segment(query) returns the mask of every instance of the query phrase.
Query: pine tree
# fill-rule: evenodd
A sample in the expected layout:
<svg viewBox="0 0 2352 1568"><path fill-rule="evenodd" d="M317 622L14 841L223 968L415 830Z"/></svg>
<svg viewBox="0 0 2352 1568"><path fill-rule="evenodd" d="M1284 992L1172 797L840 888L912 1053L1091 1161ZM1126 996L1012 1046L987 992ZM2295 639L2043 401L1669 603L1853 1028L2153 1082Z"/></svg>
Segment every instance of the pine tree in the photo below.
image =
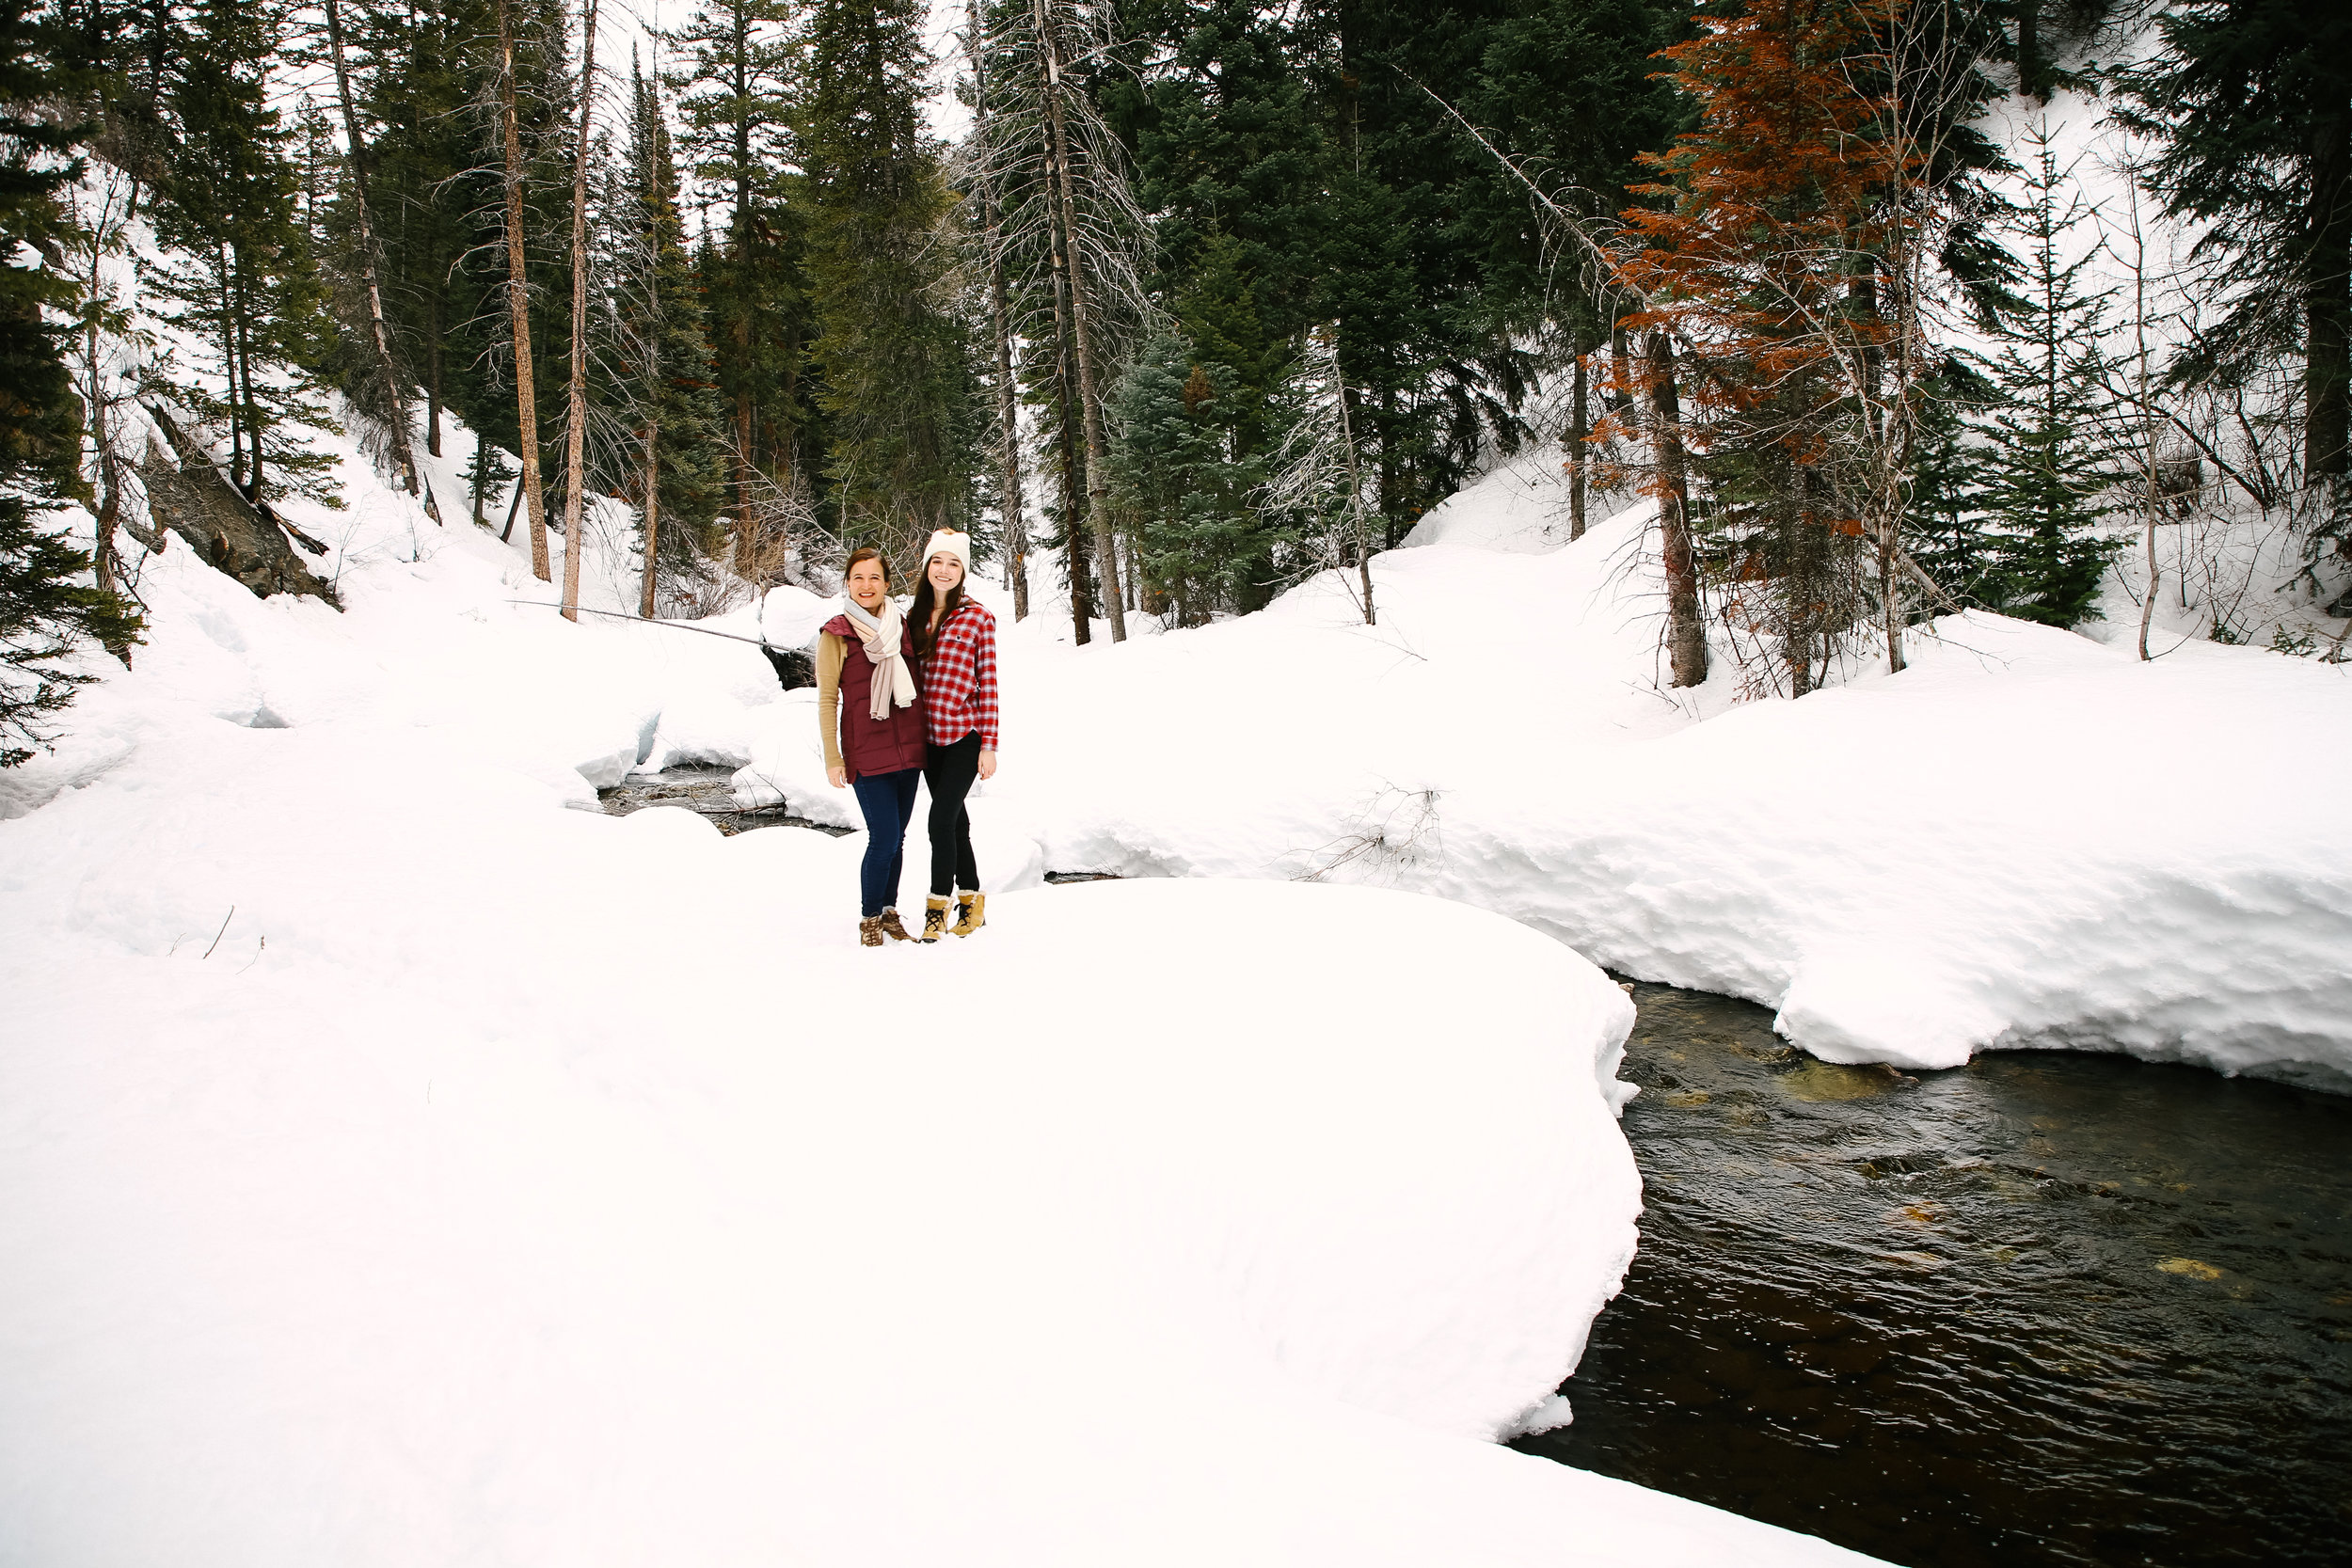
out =
<svg viewBox="0 0 2352 1568"><path fill-rule="evenodd" d="M0 0L0 382L9 392L0 399L0 768L23 762L52 736L46 721L71 703L75 688L91 678L58 663L83 637L125 650L136 638L139 621L115 594L76 580L92 569L92 559L59 536L45 510L86 492L77 473L81 423L57 330L43 318L43 308L72 302L65 282L46 267L24 264L25 249L54 243L65 220L55 197L74 170L66 158L75 134L28 107L55 98L72 82L68 39L30 19L24 0Z"/></svg>
<svg viewBox="0 0 2352 1568"><path fill-rule="evenodd" d="M230 478L252 500L263 500L289 485L329 504L340 504L326 476L334 461L286 437L287 423L328 423L312 372L326 356L331 328L324 316L324 294L295 203L299 182L279 112L270 105L269 71L280 44L271 11L259 0L204 0L196 11L169 105L178 138L165 161L164 183L154 214L159 237L188 259L161 281L208 347L216 382L178 388L201 419L227 426Z"/></svg>
<svg viewBox="0 0 2352 1568"><path fill-rule="evenodd" d="M920 39L924 9L915 0L822 0L810 18L809 95L802 136L809 197L808 272L818 326L810 356L821 373L829 438L828 463L845 531L891 539L905 559L937 528L969 524L972 457L955 439L969 396L965 347L947 269L952 248L944 228L951 200L936 150L923 135L919 113L930 59Z"/></svg>
<svg viewBox="0 0 2352 1568"><path fill-rule="evenodd" d="M1902 581L1914 572L1899 540L1925 385L1935 370L1921 313L1954 201L1934 179L1957 109L1977 90L1974 76L1944 56L1934 19L1870 0L1754 0L1734 15L1703 18L1700 35L1665 51L1700 119L1669 151L1642 158L1658 177L1635 191L1659 204L1628 209L1629 243L1615 270L1616 283L1646 303L1632 322L1652 330L1652 366L1665 363L1668 334L1687 346L1684 414L1699 472L1714 494L1720 562L1740 581L1741 618L1772 633L1787 690L1801 696L1817 687L1840 643L1877 602L1891 668L1901 669ZM1660 443L1675 427L1661 409Z"/></svg>
<svg viewBox="0 0 2352 1568"><path fill-rule="evenodd" d="M1255 585L1274 576L1263 523L1251 501L1264 476L1262 455L1238 456L1235 450L1247 403L1237 373L1224 361L1199 358L1185 335L1169 331L1148 341L1115 388L1109 410L1114 433L1109 459L1118 504L1137 521L1139 558L1150 594L1167 599L1179 625L1202 625L1216 611L1257 597Z"/></svg>
<svg viewBox="0 0 2352 1568"><path fill-rule="evenodd" d="M2133 106L2126 121L2160 138L2161 150L2149 178L2170 212L2209 221L2197 248L2231 284L2233 309L2221 333L2177 369L2190 378L2230 381L2263 360L2300 356L2303 362L2304 473L2312 483L2352 475L2352 10L2318 0L2187 0L2166 8L2157 22L2165 48L2143 66L2118 73ZM2346 527L2352 497L2336 507L2335 530Z"/></svg>
<svg viewBox="0 0 2352 1568"><path fill-rule="evenodd" d="M2098 522L2114 509L2100 499L2116 482L2102 436L2106 292L2091 292L2084 282L2093 253L2067 255L2071 238L2090 217L2089 210L2058 166L2045 124L2028 132L2029 157L2018 221L2024 265L2019 307L2008 317L1997 354L1976 358L2001 397L1986 404L1977 425L1986 438L1982 502L1991 532L1979 596L2010 614L2068 627L2091 613L2104 571L2116 547L2097 534Z"/></svg>
<svg viewBox="0 0 2352 1568"><path fill-rule="evenodd" d="M717 0L661 39L678 64L662 78L676 95L690 166L705 189L723 198L727 215L721 232L705 234L694 258L719 397L723 404L739 571L752 577L767 554L771 496L821 498L827 483L823 469L823 420L806 368L814 324L805 271L807 236L794 172L800 162L796 123L804 91L805 41L793 21L800 8L784 0Z"/></svg>
<svg viewBox="0 0 2352 1568"><path fill-rule="evenodd" d="M484 0L425 0L399 11L350 6L354 85L363 119L371 128L370 162L386 312L394 332L399 360L422 382L425 451L440 456L443 409L454 409L475 432L514 451L519 442L515 399L492 373L504 321L502 245L498 222L503 153L498 114L484 109L498 100L498 53L482 45L497 29Z"/></svg>
<svg viewBox="0 0 2352 1568"><path fill-rule="evenodd" d="M992 361L988 368L995 416L993 435L998 465L993 499L1000 518L1008 583L1012 594L1015 622L1025 619L1029 610L1028 545L1018 408L1021 390L1014 368L1014 322L998 169L992 166L987 67L995 48L988 34L988 8L983 4L967 11L966 58L972 71L968 100L975 113L972 155L965 159L965 171L978 208L973 237L980 251L979 269L984 276Z"/></svg>
<svg viewBox="0 0 2352 1568"><path fill-rule="evenodd" d="M630 271L637 277L621 300L625 350L632 383L631 422L641 434L644 475L633 488L643 508L644 565L640 611L653 615L660 565L686 568L719 546L714 526L724 479L719 459L724 440L701 298L685 244L676 168L658 82L647 81L633 64L628 187L632 226Z"/></svg>
<svg viewBox="0 0 2352 1568"><path fill-rule="evenodd" d="M405 491L414 496L422 488L424 508L436 522L441 521L437 503L415 461L410 447L407 378L396 360L383 298L381 252L368 192L370 160L346 52L341 0L325 0L330 61L346 137L348 189L354 225L353 246L358 279L365 295L366 320L362 330L369 351L362 356L371 373L358 379L362 406L371 407L387 436L389 453Z"/></svg>
<svg viewBox="0 0 2352 1568"><path fill-rule="evenodd" d="M1108 462L1098 448L1105 430L1096 406L1152 325L1154 315L1143 288L1148 224L1134 200L1123 152L1101 109L1102 81L1117 68L1105 8L1074 0L995 0L984 9L985 133L965 149L966 180L986 185L995 207L1010 326L1024 343L1017 372L1031 408L1053 499L1044 503L1036 543L1061 553L1075 641L1087 643L1095 615L1112 616L1105 578L1118 579L1117 545L1101 534L1120 522L1108 498Z"/></svg>
<svg viewBox="0 0 2352 1568"><path fill-rule="evenodd" d="M1988 529L1986 514L1987 442L1976 423L2002 394L1965 361L1955 359L1926 388L1920 427L1910 480L1907 531L1914 561L1954 602L1967 607L1991 606L2003 597L2005 590L1997 575L1997 547Z"/></svg>

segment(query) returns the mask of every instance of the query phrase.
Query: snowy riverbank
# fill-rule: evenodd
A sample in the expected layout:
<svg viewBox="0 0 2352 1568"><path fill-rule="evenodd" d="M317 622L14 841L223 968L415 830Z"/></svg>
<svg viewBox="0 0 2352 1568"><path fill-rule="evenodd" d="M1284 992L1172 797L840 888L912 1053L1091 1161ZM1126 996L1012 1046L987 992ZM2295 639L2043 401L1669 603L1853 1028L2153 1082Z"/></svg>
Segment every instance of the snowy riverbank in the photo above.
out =
<svg viewBox="0 0 2352 1568"><path fill-rule="evenodd" d="M1505 469L1452 500L1406 547L1375 560L1377 626L1365 626L1337 578L1307 583L1258 616L1077 653L1064 626L1035 615L1009 638L1004 769L975 809L1006 868L1378 882L1495 909L1640 977L1739 995L1778 1009L1784 1035L1826 1059L1942 1069L1987 1048L2064 1045L2352 1088L2352 829L2333 782L2352 775L2352 669L2165 633L2166 657L2144 665L2125 647L1984 613L1947 617L1913 641L1907 672L1851 671L1842 688L1803 699L1740 702L1740 673L1724 649L1697 692L1661 691L1657 593L1637 565L1644 512L1631 510L1565 546L1537 492ZM787 703L786 721L755 732L739 792L849 822L848 801L824 787L812 719Z"/></svg>

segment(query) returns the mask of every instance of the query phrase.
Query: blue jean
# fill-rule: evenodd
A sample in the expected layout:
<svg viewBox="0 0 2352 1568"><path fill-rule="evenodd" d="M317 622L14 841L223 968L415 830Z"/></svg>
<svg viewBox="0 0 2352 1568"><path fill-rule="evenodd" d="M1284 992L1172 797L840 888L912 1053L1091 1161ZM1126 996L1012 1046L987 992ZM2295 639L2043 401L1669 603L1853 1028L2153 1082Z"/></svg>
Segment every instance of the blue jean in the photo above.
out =
<svg viewBox="0 0 2352 1568"><path fill-rule="evenodd" d="M923 773L919 768L877 775L860 775L852 784L866 827L869 840L861 865L861 917L871 918L896 906L903 861L903 843Z"/></svg>

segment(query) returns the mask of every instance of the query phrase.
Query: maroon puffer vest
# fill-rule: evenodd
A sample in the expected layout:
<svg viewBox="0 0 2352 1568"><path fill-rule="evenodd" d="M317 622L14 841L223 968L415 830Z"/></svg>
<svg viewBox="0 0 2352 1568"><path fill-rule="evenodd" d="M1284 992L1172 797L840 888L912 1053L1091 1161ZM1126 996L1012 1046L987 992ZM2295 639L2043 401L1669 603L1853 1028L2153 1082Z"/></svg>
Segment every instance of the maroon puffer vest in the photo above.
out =
<svg viewBox="0 0 2352 1568"><path fill-rule="evenodd" d="M906 707L893 707L887 720L878 721L870 717L871 685L875 670L846 614L834 617L819 629L841 639L846 646L840 682L839 738L842 752L850 779L921 768L927 759L923 709L920 700ZM917 670L911 657L906 659L911 672Z"/></svg>

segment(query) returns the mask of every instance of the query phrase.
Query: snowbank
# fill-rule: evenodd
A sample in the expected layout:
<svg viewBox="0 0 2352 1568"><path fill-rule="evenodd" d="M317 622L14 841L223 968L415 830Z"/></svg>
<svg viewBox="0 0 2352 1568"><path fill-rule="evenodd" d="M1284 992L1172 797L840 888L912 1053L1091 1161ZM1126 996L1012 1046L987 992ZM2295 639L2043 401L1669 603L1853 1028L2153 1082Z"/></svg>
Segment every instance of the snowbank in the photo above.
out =
<svg viewBox="0 0 2352 1568"><path fill-rule="evenodd" d="M1639 1181L1611 1113L1630 1004L1597 970L1547 939L1465 906L1371 890L1215 882L1104 884L1004 897L984 939L930 951L853 949L839 905L861 844L787 830L726 839L690 813L571 814L534 780L482 774L421 797L408 767L461 768L434 739L329 723L255 731L215 722L156 729L123 767L6 828L0 932L19 1028L0 1065L0 1234L15 1284L0 1314L0 1509L23 1561L1066 1563L1853 1560L1824 1546L1482 1443L1543 1405L1632 1252Z"/></svg>
<svg viewBox="0 0 2352 1568"><path fill-rule="evenodd" d="M289 508L329 543L347 610L250 594L177 548L142 563L152 641L80 703L59 751L0 779L0 975L13 1024L0 1056L0 1483L6 1561L275 1563L1668 1563L1861 1561L1835 1547L1498 1448L1496 1434L1565 1418L1553 1394L1632 1253L1639 1182L1613 1114L1629 1004L1597 968L1544 936L1465 905L1372 889L1165 880L1009 894L977 941L871 954L850 944L857 837L779 830L726 839L689 811L587 812L592 785L672 756L739 757L814 738L811 714L747 644L618 622L564 623L515 549L460 522L437 530L352 463L349 513ZM1037 879L1047 828L1014 793L977 803L993 885ZM607 527L590 538L591 606L626 601ZM772 597L771 633L821 607ZM428 470L451 496L464 441Z"/></svg>
<svg viewBox="0 0 2352 1568"><path fill-rule="evenodd" d="M1639 562L1646 506L1598 524L1578 544L1528 551L1552 521L1516 469L1458 494L1424 526L1438 543L1377 556L1375 627L1330 578L1307 583L1258 616L1083 656L1016 643L1007 661L1005 767L992 789L1043 826L1050 866L1146 875L1315 878L1420 889L1505 912L1625 973L1749 997L1774 1007L1789 1038L1829 1059L1949 1068L1981 1049L2038 1044L2101 1049L2352 1088L2352 828L2329 782L2352 774L2352 670L2198 641L2145 665L2126 647L1986 614L1947 618L1913 643L1906 673L1848 670L1843 687L1800 700L1742 703L1730 658L1695 692L1661 690L1661 597Z"/></svg>

